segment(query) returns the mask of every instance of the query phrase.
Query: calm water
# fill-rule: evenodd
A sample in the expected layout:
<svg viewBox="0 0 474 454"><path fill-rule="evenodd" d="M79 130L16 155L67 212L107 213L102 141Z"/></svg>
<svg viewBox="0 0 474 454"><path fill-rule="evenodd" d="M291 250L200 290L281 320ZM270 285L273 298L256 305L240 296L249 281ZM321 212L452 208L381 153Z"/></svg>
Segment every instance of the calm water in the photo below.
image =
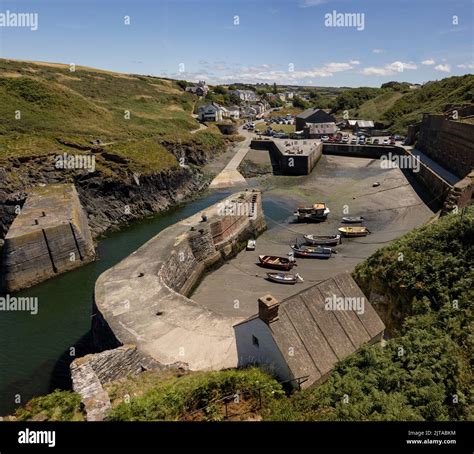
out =
<svg viewBox="0 0 474 454"><path fill-rule="evenodd" d="M20 394L22 404L34 396L48 393L56 388L66 388L70 385L68 364L75 358L69 354L72 346L75 350L75 356L79 357L89 352L88 335L91 323L92 299L95 281L99 275L135 250L166 227L215 203L232 191L216 191L205 195L201 198L160 215L136 223L118 232L112 233L98 243L99 260L83 267L65 274L17 294L16 296L38 297L39 310L37 315L17 312L0 312L0 415L5 415L18 406L15 402L15 395ZM276 221L285 220L292 210L281 201L264 196L264 210L271 220L267 227L272 228Z"/></svg>

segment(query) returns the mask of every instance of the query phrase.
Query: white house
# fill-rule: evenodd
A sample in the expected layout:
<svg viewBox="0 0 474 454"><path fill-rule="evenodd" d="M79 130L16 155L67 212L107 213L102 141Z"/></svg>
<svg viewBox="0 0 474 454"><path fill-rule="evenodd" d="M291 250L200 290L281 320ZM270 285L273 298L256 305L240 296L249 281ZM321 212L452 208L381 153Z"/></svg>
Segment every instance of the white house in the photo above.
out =
<svg viewBox="0 0 474 454"><path fill-rule="evenodd" d="M258 314L234 325L239 366L254 364L262 366L274 373L280 380L295 380L303 377L305 381L302 386L307 387L314 383L321 382L327 378L337 362L356 351L365 343L375 343L382 340L385 326L349 273L345 273L326 280L288 298L279 303L272 295L265 295L258 300Z"/></svg>
<svg viewBox="0 0 474 454"><path fill-rule="evenodd" d="M237 106L226 107L226 112L224 113L224 117L227 118L235 120L240 118L240 108Z"/></svg>
<svg viewBox="0 0 474 454"><path fill-rule="evenodd" d="M198 117L200 121L216 121L214 122L222 121L228 111L223 107L216 103L212 102L210 104L204 105L198 107Z"/></svg>
<svg viewBox="0 0 474 454"><path fill-rule="evenodd" d="M229 93L238 96L241 101L248 101L253 102L257 100L257 96L255 92L251 90L243 90L238 89L234 90L230 90Z"/></svg>

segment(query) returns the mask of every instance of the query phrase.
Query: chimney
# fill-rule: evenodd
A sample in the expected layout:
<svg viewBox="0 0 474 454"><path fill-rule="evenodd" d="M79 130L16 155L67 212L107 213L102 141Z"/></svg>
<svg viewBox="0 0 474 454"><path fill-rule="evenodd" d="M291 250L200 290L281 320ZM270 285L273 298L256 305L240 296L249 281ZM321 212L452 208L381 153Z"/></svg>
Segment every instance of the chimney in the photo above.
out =
<svg viewBox="0 0 474 454"><path fill-rule="evenodd" d="M268 294L263 296L258 299L258 307L259 311L258 314L260 319L267 324L268 324L279 319L278 313L279 307L279 303L272 295Z"/></svg>

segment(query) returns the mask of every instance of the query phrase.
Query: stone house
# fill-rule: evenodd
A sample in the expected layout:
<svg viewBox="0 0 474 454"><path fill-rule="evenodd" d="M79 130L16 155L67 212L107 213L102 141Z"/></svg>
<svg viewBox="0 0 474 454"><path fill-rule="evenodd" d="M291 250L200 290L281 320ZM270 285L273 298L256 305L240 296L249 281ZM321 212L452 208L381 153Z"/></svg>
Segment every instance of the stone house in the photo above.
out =
<svg viewBox="0 0 474 454"><path fill-rule="evenodd" d="M293 380L303 377L307 380L301 386L306 387L325 380L338 362L356 351L365 343L373 344L382 341L385 326L350 274L345 273L326 280L288 298L280 302L270 295L262 296L258 302L258 313L251 317L234 325L239 366L257 364L266 368L282 380Z"/></svg>
<svg viewBox="0 0 474 454"><path fill-rule="evenodd" d="M232 94L236 96L242 101L246 101L253 102L257 101L257 96L255 92L251 90L243 90L237 89L235 90L229 90L229 94Z"/></svg>
<svg viewBox="0 0 474 454"><path fill-rule="evenodd" d="M331 115L326 112L322 109L314 108L309 108L302 112L296 116L295 121L296 131L300 131L304 129L308 124L315 123L335 123L335 118Z"/></svg>

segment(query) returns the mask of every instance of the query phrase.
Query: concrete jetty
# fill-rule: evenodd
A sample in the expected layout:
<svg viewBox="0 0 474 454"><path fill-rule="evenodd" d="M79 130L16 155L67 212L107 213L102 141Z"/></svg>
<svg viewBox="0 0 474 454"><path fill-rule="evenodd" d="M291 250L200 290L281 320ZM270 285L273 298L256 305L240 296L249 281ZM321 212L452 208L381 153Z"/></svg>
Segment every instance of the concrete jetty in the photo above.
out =
<svg viewBox="0 0 474 454"><path fill-rule="evenodd" d="M1 268L1 286L3 292L14 292L33 285L59 274L68 271L91 261L95 259L95 251L85 212L82 207L74 184L54 184L36 187L30 190L26 202L7 233L2 253Z"/></svg>

